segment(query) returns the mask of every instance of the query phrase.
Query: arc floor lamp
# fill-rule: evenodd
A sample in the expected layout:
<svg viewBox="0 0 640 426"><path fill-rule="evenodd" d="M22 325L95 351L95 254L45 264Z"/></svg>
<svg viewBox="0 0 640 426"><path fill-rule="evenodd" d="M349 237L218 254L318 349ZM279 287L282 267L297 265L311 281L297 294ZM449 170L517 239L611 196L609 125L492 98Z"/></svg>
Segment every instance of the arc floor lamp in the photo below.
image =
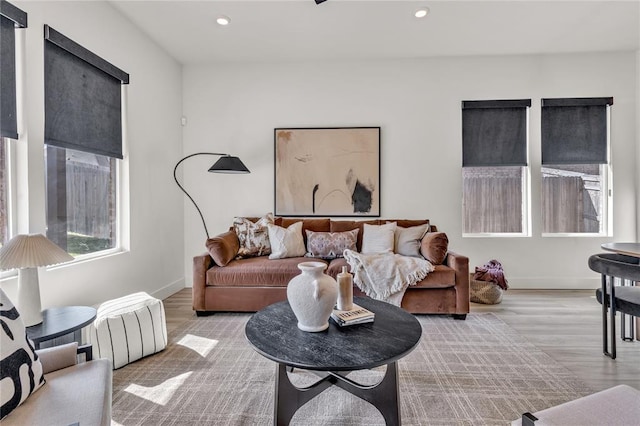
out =
<svg viewBox="0 0 640 426"><path fill-rule="evenodd" d="M189 199L193 204L198 212L202 221L208 240L210 238L208 231L202 212L194 200L179 182L177 176L177 170L180 164L191 157L202 155L222 156L208 169L209 172L216 173L241 174L250 173L249 170L238 157L222 153L199 152L197 153L191 154L183 158L175 165L173 174L175 182L182 191Z"/></svg>

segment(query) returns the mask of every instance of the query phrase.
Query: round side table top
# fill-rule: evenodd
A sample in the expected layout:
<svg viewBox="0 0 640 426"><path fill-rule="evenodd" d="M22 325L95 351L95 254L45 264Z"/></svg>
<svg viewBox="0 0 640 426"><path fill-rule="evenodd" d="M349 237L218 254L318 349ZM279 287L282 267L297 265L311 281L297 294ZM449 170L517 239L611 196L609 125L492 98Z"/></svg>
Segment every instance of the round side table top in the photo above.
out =
<svg viewBox="0 0 640 426"><path fill-rule="evenodd" d="M606 243L601 245L602 249L625 255L636 257L640 257L640 243L618 243L614 242L612 243Z"/></svg>
<svg viewBox="0 0 640 426"><path fill-rule="evenodd" d="M60 307L50 308L43 311L43 322L39 324L26 328L27 332L27 336L37 344L43 341L50 340L70 333L80 329L91 323L96 317L96 309L88 306L69 306L65 307Z"/></svg>
<svg viewBox="0 0 640 426"><path fill-rule="evenodd" d="M317 333L301 331L297 326L297 320L287 301L273 304L254 314L246 324L245 335L255 350L267 358L279 363L289 366L311 370L328 371L347 371L369 369L388 364L405 356L416 347L422 334L421 325L413 315L396 306L367 298L355 297L355 303L375 313L375 322L340 327L330 320L328 329Z"/></svg>

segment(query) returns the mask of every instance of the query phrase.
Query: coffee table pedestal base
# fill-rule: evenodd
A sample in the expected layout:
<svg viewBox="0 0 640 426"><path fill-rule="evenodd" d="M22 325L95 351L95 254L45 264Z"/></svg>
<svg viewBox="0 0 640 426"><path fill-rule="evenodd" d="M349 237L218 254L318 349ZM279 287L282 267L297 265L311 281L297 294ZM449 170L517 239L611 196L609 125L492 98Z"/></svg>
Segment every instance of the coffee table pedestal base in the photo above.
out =
<svg viewBox="0 0 640 426"><path fill-rule="evenodd" d="M283 364L277 364L275 388L274 426L288 425L297 410L316 396L331 386L335 385L348 392L374 405L383 416L387 426L397 426L401 425L400 416L400 403L398 395L398 379L396 362L388 363L385 375L381 381L374 385L361 385L345 376L350 372L328 372L327 376L307 387L299 388L293 385L289 379L287 372L290 368Z"/></svg>

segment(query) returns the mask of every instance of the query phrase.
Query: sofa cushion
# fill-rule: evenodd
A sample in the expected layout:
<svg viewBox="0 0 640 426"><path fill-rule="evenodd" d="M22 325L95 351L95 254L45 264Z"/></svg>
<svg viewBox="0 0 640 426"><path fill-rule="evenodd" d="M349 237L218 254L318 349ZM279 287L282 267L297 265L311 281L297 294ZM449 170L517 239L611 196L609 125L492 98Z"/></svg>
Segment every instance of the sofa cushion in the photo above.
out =
<svg viewBox="0 0 640 426"><path fill-rule="evenodd" d="M271 250L268 233L267 224L274 223L274 216L270 213L267 214L255 222L247 218L241 217L234 218L233 227L235 232L238 237L239 243L238 257L247 257L262 256L270 254Z"/></svg>
<svg viewBox="0 0 640 426"><path fill-rule="evenodd" d="M307 243L307 236L306 231L308 230L316 232L330 232L330 219L328 218L308 219L277 217L275 223L275 224L286 228L297 222L303 222L302 231L305 247Z"/></svg>
<svg viewBox="0 0 640 426"><path fill-rule="evenodd" d="M226 266L231 260L235 258L239 250L239 241L237 235L234 231L229 231L208 239L206 242L206 247L208 252L214 261L219 266Z"/></svg>
<svg viewBox="0 0 640 426"><path fill-rule="evenodd" d="M221 286L226 287L230 286L249 287L253 286L272 287L286 287L288 283L292 278L301 273L297 266L300 263L309 261L309 259L304 257L298 257L274 260L269 260L266 256L243 259L238 259L231 261L226 267L213 267L207 270L207 285Z"/></svg>
<svg viewBox="0 0 640 426"><path fill-rule="evenodd" d="M356 243L359 230L355 229L350 231L340 232L315 232L307 230L307 251L306 256L315 258L332 259L342 257L345 249L356 250Z"/></svg>
<svg viewBox="0 0 640 426"><path fill-rule="evenodd" d="M434 271L428 273L426 278L412 286L409 288L447 288L455 286L455 270L448 266L444 265L434 265Z"/></svg>
<svg viewBox="0 0 640 426"><path fill-rule="evenodd" d="M4 292L0 288L0 308L2 321L2 330L0 330L0 361L2 376L0 383L0 393L1 399L0 418L7 416L45 383L42 365L35 351L33 343L27 338L25 326L16 308Z"/></svg>
<svg viewBox="0 0 640 426"><path fill-rule="evenodd" d="M427 233L422 240L421 245L421 253L423 257L433 264L436 265L442 264L446 256L448 248L448 236L443 232L433 232L431 233Z"/></svg>
<svg viewBox="0 0 640 426"><path fill-rule="evenodd" d="M416 225L418 226L405 227L397 226L394 235L394 252L401 255L413 257L422 257L420 253L420 245L422 239L429 229L429 224Z"/></svg>
<svg viewBox="0 0 640 426"><path fill-rule="evenodd" d="M392 253L394 248L394 237L396 226L397 228L396 221L382 225L374 225L364 224L364 232L362 244L361 253L366 254Z"/></svg>
<svg viewBox="0 0 640 426"><path fill-rule="evenodd" d="M268 228L269 240L271 247L271 254L269 255L269 259L280 259L304 256L306 252L302 232L302 222L298 222L291 225L287 228L272 224L267 225Z"/></svg>

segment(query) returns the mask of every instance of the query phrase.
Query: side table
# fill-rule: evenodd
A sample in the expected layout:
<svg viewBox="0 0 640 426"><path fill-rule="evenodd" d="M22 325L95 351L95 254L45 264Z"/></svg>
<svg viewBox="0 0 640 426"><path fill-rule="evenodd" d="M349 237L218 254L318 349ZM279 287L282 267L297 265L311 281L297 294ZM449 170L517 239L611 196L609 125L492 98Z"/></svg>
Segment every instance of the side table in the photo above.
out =
<svg viewBox="0 0 640 426"><path fill-rule="evenodd" d="M28 338L34 342L35 349L39 349L42 342L50 340L75 332L76 340L79 340L79 331L84 327L90 324L96 317L96 309L88 306L69 306L65 307L60 307L50 308L43 311L43 322L39 324L26 328Z"/></svg>

